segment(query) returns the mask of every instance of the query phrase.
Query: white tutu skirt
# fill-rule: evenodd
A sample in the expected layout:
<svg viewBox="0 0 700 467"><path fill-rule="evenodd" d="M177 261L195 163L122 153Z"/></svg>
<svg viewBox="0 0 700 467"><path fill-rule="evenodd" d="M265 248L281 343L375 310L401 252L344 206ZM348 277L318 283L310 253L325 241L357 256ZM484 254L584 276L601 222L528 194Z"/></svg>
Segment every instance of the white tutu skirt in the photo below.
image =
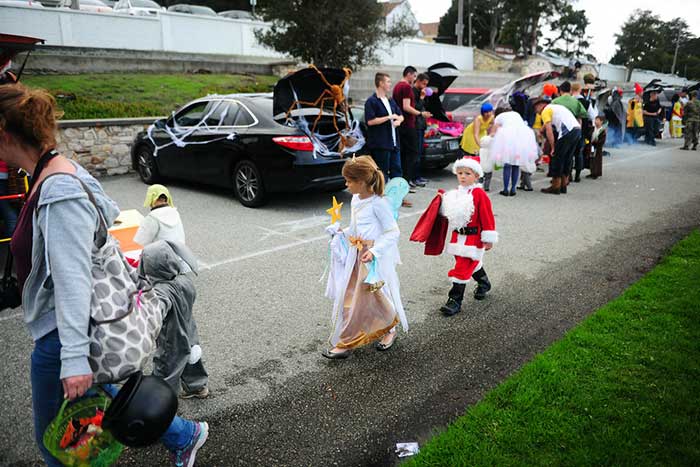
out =
<svg viewBox="0 0 700 467"><path fill-rule="evenodd" d="M538 157L538 148L534 132L531 128L524 124L518 124L499 127L491 142L490 148L490 159L495 163L501 166L506 164L517 165L523 167L531 166Z"/></svg>
<svg viewBox="0 0 700 467"><path fill-rule="evenodd" d="M484 173L493 172L494 168L494 163L490 156L490 145L492 141L492 137L487 135L481 138L480 143L480 148L479 152L480 164Z"/></svg>

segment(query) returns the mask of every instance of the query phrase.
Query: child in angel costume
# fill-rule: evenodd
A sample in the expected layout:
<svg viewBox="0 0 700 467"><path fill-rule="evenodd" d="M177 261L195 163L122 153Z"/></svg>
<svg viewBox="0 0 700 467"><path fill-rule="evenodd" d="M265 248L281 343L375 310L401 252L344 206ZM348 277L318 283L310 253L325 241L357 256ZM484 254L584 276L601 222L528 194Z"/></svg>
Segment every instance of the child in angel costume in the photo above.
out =
<svg viewBox="0 0 700 467"><path fill-rule="evenodd" d="M484 252L491 249L498 239L491 203L487 194L477 182L484 173L478 158L465 157L456 161L453 166L453 173L457 176L458 188L447 192L440 190L420 219L411 236L412 241L425 242L425 255L439 255L444 251L455 256L455 267L448 272L448 277L453 282L446 304L439 309L445 316L451 316L460 312L466 286L472 278L478 283L474 291L474 299L483 300L492 286L483 267L483 258ZM446 237L450 239L445 247Z"/></svg>
<svg viewBox="0 0 700 467"><path fill-rule="evenodd" d="M349 228L342 229L337 221L326 229L331 236L330 245L331 258L326 295L333 300L331 347L321 354L328 359L343 359L349 357L354 349L377 341L376 350L388 350L393 344L397 335L396 327L400 322L405 332L409 329L400 296L399 279L395 268L400 262L398 247L399 231L397 223L398 209L409 188L407 182L401 178L393 178L386 188L386 197L383 173L370 156L360 156L347 161L342 170L348 189L353 195L351 203L351 218Z"/></svg>

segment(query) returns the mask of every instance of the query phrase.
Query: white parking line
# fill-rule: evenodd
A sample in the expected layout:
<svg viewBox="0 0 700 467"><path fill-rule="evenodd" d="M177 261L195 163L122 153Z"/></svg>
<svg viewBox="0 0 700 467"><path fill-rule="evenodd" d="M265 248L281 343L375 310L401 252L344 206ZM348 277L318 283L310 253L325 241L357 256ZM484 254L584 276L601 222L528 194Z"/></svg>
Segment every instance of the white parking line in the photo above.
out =
<svg viewBox="0 0 700 467"><path fill-rule="evenodd" d="M257 257L286 250L318 241L328 239L328 234L306 239L300 240L271 248L257 251L243 255L214 262L212 263L204 263L200 261L200 271L204 271L231 264ZM422 210L417 212L404 213L399 215L399 219L409 218L421 215L423 212Z"/></svg>

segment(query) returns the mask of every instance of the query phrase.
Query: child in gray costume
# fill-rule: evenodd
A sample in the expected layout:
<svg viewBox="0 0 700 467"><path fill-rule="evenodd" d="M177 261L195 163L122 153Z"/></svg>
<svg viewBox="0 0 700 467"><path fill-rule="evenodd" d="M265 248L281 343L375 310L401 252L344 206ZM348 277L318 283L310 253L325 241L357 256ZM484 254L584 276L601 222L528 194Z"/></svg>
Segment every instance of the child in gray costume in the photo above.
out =
<svg viewBox="0 0 700 467"><path fill-rule="evenodd" d="M184 244L160 240L146 246L143 251L139 266L139 275L154 288L164 307L164 321L157 343L157 349L154 356L154 375L162 377L177 393L182 385L182 398L205 398L210 394L207 386L208 375L202 362L196 324L192 312L196 294L194 283L187 273L196 271L196 260L193 254Z"/></svg>

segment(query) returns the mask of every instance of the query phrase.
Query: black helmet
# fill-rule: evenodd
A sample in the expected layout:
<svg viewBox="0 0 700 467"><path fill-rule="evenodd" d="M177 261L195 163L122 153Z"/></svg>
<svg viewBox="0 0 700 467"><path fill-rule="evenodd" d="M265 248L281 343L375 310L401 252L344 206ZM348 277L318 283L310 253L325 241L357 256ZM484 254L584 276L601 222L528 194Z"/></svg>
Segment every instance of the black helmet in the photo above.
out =
<svg viewBox="0 0 700 467"><path fill-rule="evenodd" d="M178 406L177 396L171 387L161 378L151 375L144 376L140 371L131 376L120 390L106 411L103 422L103 427L111 432L116 439L123 444L130 447L140 447L154 444L165 433L176 414Z"/></svg>

